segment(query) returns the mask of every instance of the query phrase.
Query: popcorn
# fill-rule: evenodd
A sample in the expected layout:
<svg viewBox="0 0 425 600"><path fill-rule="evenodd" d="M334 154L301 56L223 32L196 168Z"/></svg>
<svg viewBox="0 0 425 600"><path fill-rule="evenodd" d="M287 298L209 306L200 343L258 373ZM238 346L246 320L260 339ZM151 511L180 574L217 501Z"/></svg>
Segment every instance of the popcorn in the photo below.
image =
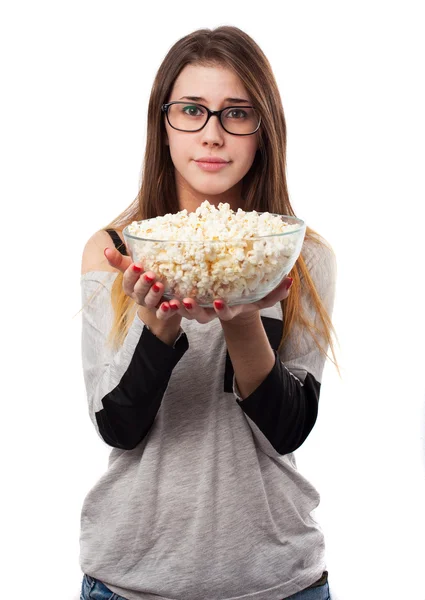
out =
<svg viewBox="0 0 425 600"><path fill-rule="evenodd" d="M220 203L217 208L206 200L191 214L185 209L175 214L168 214L144 221L133 221L127 228L127 233L140 239L129 239L133 253L133 261L141 263L145 270L152 270L165 285L165 297L195 297L201 305L210 304L214 298L220 298L229 303L253 301L262 297L276 286L293 265L300 250L304 235L280 235L301 229L300 225L285 223L281 217L266 212L261 214L256 211L246 212L240 208L235 213L228 203Z"/></svg>

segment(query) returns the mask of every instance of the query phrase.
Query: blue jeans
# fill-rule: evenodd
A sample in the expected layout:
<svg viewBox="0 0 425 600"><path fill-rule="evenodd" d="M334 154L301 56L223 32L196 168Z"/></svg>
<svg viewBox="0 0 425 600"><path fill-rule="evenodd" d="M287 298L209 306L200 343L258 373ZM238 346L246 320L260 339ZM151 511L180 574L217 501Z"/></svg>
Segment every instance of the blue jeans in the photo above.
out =
<svg viewBox="0 0 425 600"><path fill-rule="evenodd" d="M81 592L80 596L80 600L126 600L126 599L114 593L110 590L101 582L85 574L83 578Z"/></svg>
<svg viewBox="0 0 425 600"><path fill-rule="evenodd" d="M327 581L324 585L317 587L304 590L296 593L283 600L331 600L330 595L329 587Z"/></svg>
<svg viewBox="0 0 425 600"><path fill-rule="evenodd" d="M114 593L110 590L101 582L87 575L84 575L81 593L80 600L126 600L126 599ZM283 600L330 600L330 597L328 583L323 584L325 585L298 592Z"/></svg>

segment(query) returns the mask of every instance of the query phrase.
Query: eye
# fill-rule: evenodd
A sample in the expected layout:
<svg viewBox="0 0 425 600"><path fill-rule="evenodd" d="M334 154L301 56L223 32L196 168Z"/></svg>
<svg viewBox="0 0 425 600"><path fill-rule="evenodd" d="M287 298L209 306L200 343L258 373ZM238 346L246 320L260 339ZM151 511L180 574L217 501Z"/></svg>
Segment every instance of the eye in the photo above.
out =
<svg viewBox="0 0 425 600"><path fill-rule="evenodd" d="M231 109L225 114L226 118L232 118L239 119L247 117L247 112L241 109Z"/></svg>
<svg viewBox="0 0 425 600"><path fill-rule="evenodd" d="M186 105L182 107L182 111L185 115L190 116L200 116L204 114L202 110L199 106L195 105Z"/></svg>

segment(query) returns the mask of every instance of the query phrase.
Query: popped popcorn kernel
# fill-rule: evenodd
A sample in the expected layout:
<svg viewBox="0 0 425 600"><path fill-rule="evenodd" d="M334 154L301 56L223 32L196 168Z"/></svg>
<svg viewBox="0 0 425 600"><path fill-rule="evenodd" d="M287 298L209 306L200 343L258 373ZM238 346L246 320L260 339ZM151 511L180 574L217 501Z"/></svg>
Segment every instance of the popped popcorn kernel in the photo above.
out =
<svg viewBox="0 0 425 600"><path fill-rule="evenodd" d="M277 285L281 277L291 269L301 249L305 230L300 225L285 222L283 217L266 212L261 214L256 211L245 212L241 207L235 213L228 203L219 203L217 208L206 200L191 214L185 209L175 214L168 214L144 221L133 221L126 229L129 234L140 239L130 239L134 262L141 262L146 270L153 270L166 285L164 296L193 297L202 305L211 305L214 298L220 298L229 303L245 302L260 298L263 288ZM281 235L297 231L297 235Z"/></svg>

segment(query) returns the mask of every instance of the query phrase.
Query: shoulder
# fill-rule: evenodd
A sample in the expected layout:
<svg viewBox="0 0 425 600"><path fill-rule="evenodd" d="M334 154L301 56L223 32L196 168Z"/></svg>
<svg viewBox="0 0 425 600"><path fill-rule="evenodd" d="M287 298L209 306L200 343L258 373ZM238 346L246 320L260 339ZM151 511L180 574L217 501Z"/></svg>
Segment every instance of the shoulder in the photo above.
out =
<svg viewBox="0 0 425 600"><path fill-rule="evenodd" d="M118 270L110 266L104 254L105 248L115 248L114 242L109 234L104 230L99 230L90 237L86 243L83 250L81 268L81 275L93 271L108 271L116 273ZM116 230L119 237L123 240L122 232Z"/></svg>
<svg viewBox="0 0 425 600"><path fill-rule="evenodd" d="M312 234L305 242L303 246L302 253L306 267L317 292L322 300L327 298L331 299L335 294L337 275L337 262L335 253L329 242L324 238L316 234ZM301 273L300 277L301 281L305 278Z"/></svg>
<svg viewBox="0 0 425 600"><path fill-rule="evenodd" d="M337 263L335 253L330 243L322 236L316 233L310 235L304 242L301 253L304 259L306 266L310 273L320 270L324 270L330 274L336 275Z"/></svg>

